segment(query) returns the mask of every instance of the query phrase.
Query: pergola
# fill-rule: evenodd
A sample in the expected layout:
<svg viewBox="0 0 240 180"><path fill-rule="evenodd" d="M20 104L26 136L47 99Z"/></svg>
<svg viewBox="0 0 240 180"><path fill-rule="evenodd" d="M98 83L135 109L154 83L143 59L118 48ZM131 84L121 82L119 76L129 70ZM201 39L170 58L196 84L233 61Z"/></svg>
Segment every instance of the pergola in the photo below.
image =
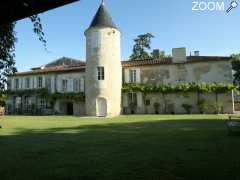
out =
<svg viewBox="0 0 240 180"><path fill-rule="evenodd" d="M71 3L75 2L80 0L2 0L0 3L0 25L3 24L9 23L37 14L65 5Z"/></svg>

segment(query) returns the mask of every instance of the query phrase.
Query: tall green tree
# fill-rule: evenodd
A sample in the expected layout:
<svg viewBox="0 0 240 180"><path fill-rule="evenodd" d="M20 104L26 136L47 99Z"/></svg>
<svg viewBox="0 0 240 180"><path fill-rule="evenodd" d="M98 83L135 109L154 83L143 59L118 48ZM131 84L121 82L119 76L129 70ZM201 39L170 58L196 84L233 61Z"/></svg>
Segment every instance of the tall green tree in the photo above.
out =
<svg viewBox="0 0 240 180"><path fill-rule="evenodd" d="M15 26L15 23L11 23L13 24L8 24L1 26L0 31L0 90L3 90L5 86L7 80L7 76L14 74L16 72L15 63L14 56L15 58L14 50L15 52L15 44L17 40L16 38L16 34L14 30Z"/></svg>
<svg viewBox="0 0 240 180"><path fill-rule="evenodd" d="M234 83L236 84L240 84L240 54L233 54L232 56L231 54L232 60L232 65L234 72Z"/></svg>
<svg viewBox="0 0 240 180"><path fill-rule="evenodd" d="M15 66L15 44L17 41L16 33L14 29L15 29L16 22L8 24L2 25L1 24L0 31L0 91L2 91L6 88L7 77L14 74L17 70ZM43 44L46 50L46 41L44 37L43 29L42 27L41 20L38 15L34 15L30 17L29 17L31 21L33 24L33 30L36 35L37 33L38 38Z"/></svg>
<svg viewBox="0 0 240 180"><path fill-rule="evenodd" d="M134 40L135 43L133 47L133 53L130 57L131 60L141 60L148 59L152 58L152 55L147 51L151 49L151 41L153 37L154 39L154 36L150 33L145 33L147 34L140 35L135 39Z"/></svg>

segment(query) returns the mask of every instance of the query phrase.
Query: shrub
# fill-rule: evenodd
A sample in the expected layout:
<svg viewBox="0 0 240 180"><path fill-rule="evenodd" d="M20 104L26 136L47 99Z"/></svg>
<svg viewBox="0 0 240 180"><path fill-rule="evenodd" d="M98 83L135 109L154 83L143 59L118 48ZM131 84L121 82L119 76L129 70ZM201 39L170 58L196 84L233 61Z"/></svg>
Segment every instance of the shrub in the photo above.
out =
<svg viewBox="0 0 240 180"><path fill-rule="evenodd" d="M221 103L217 103L213 106L215 114L219 114L222 113L223 115L223 104Z"/></svg>
<svg viewBox="0 0 240 180"><path fill-rule="evenodd" d="M192 105L188 104L182 104L182 106L185 110L187 114L191 114L192 109Z"/></svg>
<svg viewBox="0 0 240 180"><path fill-rule="evenodd" d="M155 102L154 105L155 113L158 114L159 114L159 110L160 104L157 102Z"/></svg>
<svg viewBox="0 0 240 180"><path fill-rule="evenodd" d="M198 104L199 110L201 114L206 113L208 109L208 105L206 101L203 99L201 100L199 100Z"/></svg>

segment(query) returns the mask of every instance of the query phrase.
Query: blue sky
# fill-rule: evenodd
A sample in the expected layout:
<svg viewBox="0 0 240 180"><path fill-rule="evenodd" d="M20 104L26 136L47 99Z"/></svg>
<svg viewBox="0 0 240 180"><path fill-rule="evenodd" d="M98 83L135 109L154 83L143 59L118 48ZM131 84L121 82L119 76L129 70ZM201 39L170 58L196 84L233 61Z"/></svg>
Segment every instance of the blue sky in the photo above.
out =
<svg viewBox="0 0 240 180"><path fill-rule="evenodd" d="M127 59L131 53L133 44L133 40L137 35L149 32L155 36L152 43L152 48L158 48L170 54L173 47L186 47L189 55L190 51L199 50L201 55L209 55L224 56L240 52L240 6L228 14L224 11L192 11L192 0L106 0L107 6L112 16L114 21L118 26L122 34L122 59ZM17 23L16 29L18 40L16 47L16 55L17 67L19 71L29 70L30 68L45 64L51 61L64 56L78 59L85 60L85 41L84 32L89 25L98 8L101 0L82 0L78 2L46 12L40 15L46 36L47 44L49 52L45 51L41 43L37 40L37 36L32 31L32 25L28 19L22 20ZM231 0L223 0L227 7ZM202 0L206 2L209 0ZM215 2L217 0L210 0Z"/></svg>

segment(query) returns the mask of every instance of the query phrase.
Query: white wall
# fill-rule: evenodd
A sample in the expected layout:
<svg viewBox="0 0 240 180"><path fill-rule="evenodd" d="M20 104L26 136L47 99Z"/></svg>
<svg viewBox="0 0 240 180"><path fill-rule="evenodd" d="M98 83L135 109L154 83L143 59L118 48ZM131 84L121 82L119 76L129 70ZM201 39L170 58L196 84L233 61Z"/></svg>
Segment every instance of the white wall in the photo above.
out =
<svg viewBox="0 0 240 180"><path fill-rule="evenodd" d="M73 92L73 81L74 79L78 79L81 84L79 88L80 93L81 92L84 92L85 88L85 73L83 72L74 72L72 73L64 73L54 74L36 75L22 76L18 76L10 77L12 86L11 90L16 90L15 87L15 80L18 79L19 79L19 90L23 90L27 89L25 86L25 80L26 78L30 78L30 88L28 89L36 89L37 87L37 79L38 77L42 77L43 79L42 86L43 84L42 88L46 88L46 79L51 79L51 92L53 93L57 90L58 92L62 92L62 80L64 79L68 80L68 88L67 92ZM57 89L55 89L55 84L56 82L56 87ZM54 81L56 80L57 82Z"/></svg>

